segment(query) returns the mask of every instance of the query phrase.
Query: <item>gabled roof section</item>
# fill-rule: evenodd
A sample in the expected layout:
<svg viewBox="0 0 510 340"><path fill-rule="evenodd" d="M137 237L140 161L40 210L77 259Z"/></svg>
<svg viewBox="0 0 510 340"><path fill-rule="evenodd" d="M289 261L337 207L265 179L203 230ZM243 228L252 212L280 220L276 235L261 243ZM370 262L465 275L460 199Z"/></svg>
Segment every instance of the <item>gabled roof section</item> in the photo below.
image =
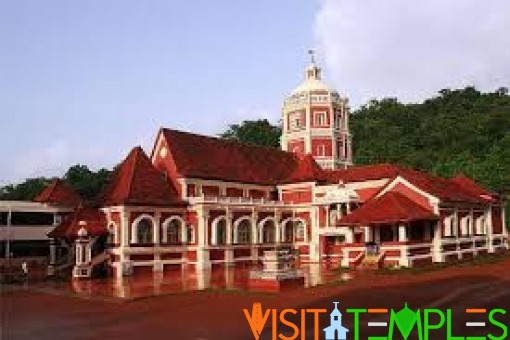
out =
<svg viewBox="0 0 510 340"><path fill-rule="evenodd" d="M386 179L390 179L395 177L399 174L400 167L392 164L386 163L379 164L358 166L349 167L345 169L333 170L328 172L331 181L337 183L340 181L347 183L352 182L359 182L371 180Z"/></svg>
<svg viewBox="0 0 510 340"><path fill-rule="evenodd" d="M155 168L141 147L135 147L117 169L103 191L100 198L103 205L137 205L160 206L183 204L179 198L177 192L170 182L166 179L165 174Z"/></svg>
<svg viewBox="0 0 510 340"><path fill-rule="evenodd" d="M236 141L217 138L168 129L161 129L179 175L185 177L268 185L276 184L286 180L294 171L298 165L298 158L292 153L273 148L241 143Z"/></svg>
<svg viewBox="0 0 510 340"><path fill-rule="evenodd" d="M327 181L328 177L324 170L319 166L311 155L308 154L297 158L298 160L297 165L294 170L289 177L282 181L282 183L291 183L314 182L322 182Z"/></svg>
<svg viewBox="0 0 510 340"><path fill-rule="evenodd" d="M82 199L74 190L63 181L59 179L54 179L51 183L40 192L34 199L35 202L44 203L53 205L75 207L79 205Z"/></svg>
<svg viewBox="0 0 510 340"><path fill-rule="evenodd" d="M399 223L403 223L412 221L427 220L437 220L438 216L434 214L431 210L426 209L402 194L397 192L388 192L381 196L372 199L362 206L338 221L338 225L375 225Z"/></svg>
<svg viewBox="0 0 510 340"><path fill-rule="evenodd" d="M482 187L472 179L463 174L460 174L449 180L459 186L464 190L470 194L478 197L485 201L490 202L498 201L498 194L489 191Z"/></svg>
<svg viewBox="0 0 510 340"><path fill-rule="evenodd" d="M399 175L420 189L440 199L441 201L452 202L480 203L484 203L482 199L476 195L474 195L464 190L456 183L448 179L443 178L421 171L404 168L400 168Z"/></svg>
<svg viewBox="0 0 510 340"><path fill-rule="evenodd" d="M329 171L328 174L331 182L335 182L342 181L346 183L359 182L382 179L391 179L387 185L391 185L392 181L399 176L418 188L419 189L443 201L454 202L483 203L483 200L479 194L474 193L474 189L471 191L463 189L459 182L439 177L426 172L386 163L372 165L351 167L346 169Z"/></svg>
<svg viewBox="0 0 510 340"><path fill-rule="evenodd" d="M48 233L48 237L53 238L75 239L78 235L78 231L82 228L86 230L88 236L100 236L108 233L106 226L106 219L104 213L97 209L81 207L80 205L73 213L68 216L58 225L54 229Z"/></svg>

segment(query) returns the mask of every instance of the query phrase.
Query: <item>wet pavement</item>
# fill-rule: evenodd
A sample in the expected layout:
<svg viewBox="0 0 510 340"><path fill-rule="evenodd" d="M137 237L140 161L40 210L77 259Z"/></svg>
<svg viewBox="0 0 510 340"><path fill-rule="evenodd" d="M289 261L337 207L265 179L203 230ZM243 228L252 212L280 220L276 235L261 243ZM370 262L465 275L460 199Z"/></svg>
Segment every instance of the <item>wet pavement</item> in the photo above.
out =
<svg viewBox="0 0 510 340"><path fill-rule="evenodd" d="M107 300L122 299L131 300L149 297L197 291L233 291L256 292L277 293L274 289L254 288L250 287L250 272L259 268L253 266L241 267L217 267L206 270L195 269L191 267L184 266L170 271L119 278L114 277L102 279L58 281L44 281L31 284L31 289L52 294L75 296L87 299L102 299ZM305 264L298 269L304 276L303 288L351 280L357 272L344 272L340 274L339 271L324 264Z"/></svg>
<svg viewBox="0 0 510 340"><path fill-rule="evenodd" d="M490 333L497 336L501 335L498 328L486 328L466 329L466 321L480 321L465 313L465 308L501 308L510 309L510 258L493 264L455 266L428 272L404 272L400 274L374 273L360 273L354 280L346 281L332 279L312 288L300 288L275 294L252 292L241 289L224 289L226 282L225 276L215 272L211 272L208 288L201 291L189 290L185 293L165 294L161 296L136 299L115 299L116 304L107 299L93 298L98 293L91 293L91 299L74 298L66 294L46 294L32 288L5 293L2 297L2 337L9 340L26 339L182 339L203 340L254 339L243 312L244 307L250 309L254 302L260 302L264 308L275 308L279 310L286 308L332 308L332 301L340 301L340 309L351 308L401 308L406 301L411 308L429 308L452 309L453 316L451 333L456 336L486 336ZM362 339L369 335L382 335L383 329L366 327L369 321L383 321L383 315L363 318L361 326ZM272 339L270 324L266 325L260 339ZM305 329L306 339L313 339L313 329L307 325ZM504 323L510 327L510 314L498 317ZM438 332L432 334L431 339L445 339L444 333ZM346 318L344 325L353 330L352 318ZM320 324L321 329L327 325L328 318L322 318ZM292 333L291 329L280 326L280 331ZM340 276L341 272L327 271L334 276ZM233 283L236 275L242 276L241 272L235 272Z"/></svg>

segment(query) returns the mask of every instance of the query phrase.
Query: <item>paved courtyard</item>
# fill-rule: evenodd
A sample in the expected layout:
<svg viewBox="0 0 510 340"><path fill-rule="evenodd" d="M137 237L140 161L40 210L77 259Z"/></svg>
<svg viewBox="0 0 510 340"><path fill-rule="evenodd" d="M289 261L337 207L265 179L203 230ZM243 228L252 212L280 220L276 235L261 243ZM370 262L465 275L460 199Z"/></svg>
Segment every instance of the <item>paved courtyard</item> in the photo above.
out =
<svg viewBox="0 0 510 340"><path fill-rule="evenodd" d="M253 302L261 302L264 308L324 308L331 309L333 301L340 301L342 310L346 308L401 308L404 302L408 302L411 308L452 308L454 313L453 334L486 336L490 330L497 334L497 329L477 329L467 332L465 327L466 317L464 312L466 308L481 307L489 309L499 307L510 309L510 258L495 263L479 265L465 265L424 272L405 272L400 274L378 273L362 273L350 281L330 281L325 284L311 288L301 288L276 294L210 288L205 290L125 300L119 299L106 299L91 295L86 298L73 297L65 291L53 290L44 291L39 287L4 292L2 299L2 339L211 339L254 339L242 310L244 308L251 309ZM269 328L263 332L261 339L272 339ZM363 335L378 333L362 326ZM503 322L510 326L510 315L503 316ZM345 326L352 329L351 320L346 320ZM307 333L313 331L307 328Z"/></svg>

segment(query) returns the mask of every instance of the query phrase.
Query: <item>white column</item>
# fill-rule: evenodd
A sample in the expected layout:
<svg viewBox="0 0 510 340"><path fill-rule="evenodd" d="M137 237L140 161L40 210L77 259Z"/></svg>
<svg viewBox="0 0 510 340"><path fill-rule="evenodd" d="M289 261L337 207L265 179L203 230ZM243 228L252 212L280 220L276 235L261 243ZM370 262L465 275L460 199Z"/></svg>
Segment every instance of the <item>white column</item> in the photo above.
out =
<svg viewBox="0 0 510 340"><path fill-rule="evenodd" d="M129 222L129 212L127 208L122 206L120 213L121 222L119 227L121 231L120 245L119 252L119 262L116 268L116 276L119 277L130 275L132 274L132 264L130 261L130 256L127 252L127 248L129 248L130 242L131 225Z"/></svg>
<svg viewBox="0 0 510 340"><path fill-rule="evenodd" d="M154 217L154 223L153 241L154 245L159 245L160 243L160 235L161 225L160 227L161 221L161 213L159 212L157 212Z"/></svg>
<svg viewBox="0 0 510 340"><path fill-rule="evenodd" d="M227 245L224 256L225 256L224 261L225 259L226 264L233 264L234 262L234 252L232 246L232 229L233 231L232 222L232 218L233 218L232 214L228 209L226 212L226 245Z"/></svg>
<svg viewBox="0 0 510 340"><path fill-rule="evenodd" d="M320 260L319 224L319 206L314 206L310 212L311 216L309 228L310 228L309 249L309 262L319 262Z"/></svg>
<svg viewBox="0 0 510 340"><path fill-rule="evenodd" d="M434 228L434 234L432 242L432 252L433 250L432 256L433 262L444 262L444 256L442 252L442 220L440 220L431 226Z"/></svg>
<svg viewBox="0 0 510 340"><path fill-rule="evenodd" d="M155 223L154 227L153 240L154 245L153 250L154 248L153 263L153 271L156 272L161 272L164 270L164 266L162 262L161 261L161 256L159 246L161 242L161 212L156 212L154 217Z"/></svg>
<svg viewBox="0 0 510 340"><path fill-rule="evenodd" d="M208 230L208 217L209 219L208 213L201 208L198 212L198 237L197 260L197 269L206 269L211 267L210 259L209 254L209 250L207 249L208 243L207 239L208 235L207 228Z"/></svg>
<svg viewBox="0 0 510 340"><path fill-rule="evenodd" d="M283 240L282 229L280 225L281 215L282 214L278 211L275 211L274 213L274 217L275 237L275 243L278 244Z"/></svg>
<svg viewBox="0 0 510 340"><path fill-rule="evenodd" d="M407 245L405 246L400 246L401 251L400 254L399 265L404 267L408 267L409 265L409 261ZM407 241L406 225L402 224L398 226L399 242L403 242Z"/></svg>
<svg viewBox="0 0 510 340"><path fill-rule="evenodd" d="M364 239L365 243L371 242L370 241L370 231L371 233L370 227L366 226L365 228L364 226Z"/></svg>
<svg viewBox="0 0 510 340"><path fill-rule="evenodd" d="M494 238L493 224L492 213L492 206L491 206L486 213L487 213L487 233L488 239L487 237L488 247L488 252L490 253L494 253L495 249L493 244Z"/></svg>
<svg viewBox="0 0 510 340"><path fill-rule="evenodd" d="M227 245L231 245L232 244L233 236L233 226L232 219L233 217L231 212L227 210L226 215L226 234L227 234L226 238L226 243Z"/></svg>
<svg viewBox="0 0 510 340"><path fill-rule="evenodd" d="M399 236L398 240L399 242L403 242L407 241L407 239L406 226L402 224L398 226L398 236Z"/></svg>

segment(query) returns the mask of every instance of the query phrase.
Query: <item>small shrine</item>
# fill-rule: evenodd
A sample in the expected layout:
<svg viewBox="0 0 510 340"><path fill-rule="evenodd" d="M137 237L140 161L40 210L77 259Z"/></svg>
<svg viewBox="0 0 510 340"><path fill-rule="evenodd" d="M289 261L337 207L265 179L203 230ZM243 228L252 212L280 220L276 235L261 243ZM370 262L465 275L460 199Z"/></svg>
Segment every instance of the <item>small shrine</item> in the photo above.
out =
<svg viewBox="0 0 510 340"><path fill-rule="evenodd" d="M304 274L296 268L296 262L297 256L296 252L290 249L277 249L264 251L262 262L263 268L260 270L252 270L250 273L249 288L257 290L263 290L278 291L283 288L294 287L302 287L304 284Z"/></svg>

